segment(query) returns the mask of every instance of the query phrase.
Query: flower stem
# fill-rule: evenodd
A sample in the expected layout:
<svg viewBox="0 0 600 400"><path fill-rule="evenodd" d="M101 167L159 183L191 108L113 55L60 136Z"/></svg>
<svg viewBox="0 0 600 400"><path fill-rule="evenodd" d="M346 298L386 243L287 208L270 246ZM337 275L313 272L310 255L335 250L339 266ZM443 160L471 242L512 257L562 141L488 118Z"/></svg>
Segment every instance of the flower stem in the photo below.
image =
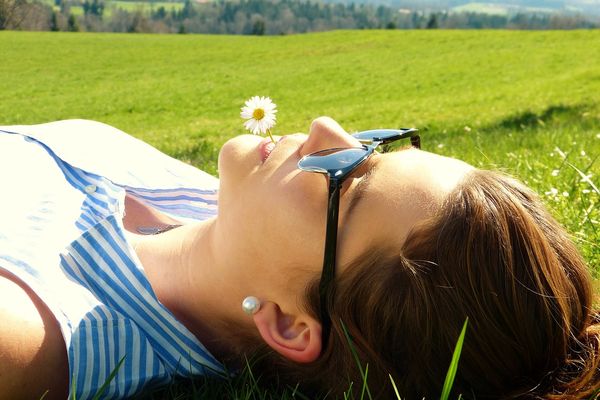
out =
<svg viewBox="0 0 600 400"><path fill-rule="evenodd" d="M271 130L269 129L267 129L267 133L269 136L273 144L275 144L276 143L271 133Z"/></svg>

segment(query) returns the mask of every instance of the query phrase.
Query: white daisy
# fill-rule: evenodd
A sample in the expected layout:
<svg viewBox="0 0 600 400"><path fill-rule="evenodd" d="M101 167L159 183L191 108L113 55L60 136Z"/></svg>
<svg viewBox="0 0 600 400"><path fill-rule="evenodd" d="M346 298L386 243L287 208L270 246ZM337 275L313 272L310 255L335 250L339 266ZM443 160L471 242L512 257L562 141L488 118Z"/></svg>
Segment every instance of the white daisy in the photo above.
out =
<svg viewBox="0 0 600 400"><path fill-rule="evenodd" d="M271 137L270 129L276 124L276 106L269 97L263 97L255 96L245 102L245 106L241 110L241 117L246 120L244 123L245 128L256 135L268 133Z"/></svg>

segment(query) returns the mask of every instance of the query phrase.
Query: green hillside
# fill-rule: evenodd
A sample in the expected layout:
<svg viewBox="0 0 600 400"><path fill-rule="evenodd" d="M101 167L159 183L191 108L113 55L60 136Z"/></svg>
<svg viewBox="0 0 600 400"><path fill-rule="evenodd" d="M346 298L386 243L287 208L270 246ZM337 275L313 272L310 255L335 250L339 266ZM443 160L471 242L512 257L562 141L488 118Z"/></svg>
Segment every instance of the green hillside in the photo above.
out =
<svg viewBox="0 0 600 400"><path fill-rule="evenodd" d="M340 31L319 34L266 37L183 35L134 35L0 32L0 91L4 94L0 106L0 124L25 124L70 118L89 118L106 122L153 144L164 151L215 173L215 163L219 147L226 139L243 132L239 109L250 95L270 95L279 106L277 133L305 132L314 116L331 115L350 131L379 127L415 126L422 130L425 149L466 159L477 166L498 167L519 176L545 197L554 213L568 225L592 265L600 265L599 201L600 149L600 31L523 32L511 31Z"/></svg>
<svg viewBox="0 0 600 400"><path fill-rule="evenodd" d="M160 8L164 8L166 12L179 11L183 8L184 4L183 2L159 1L140 1L118 0L108 0L102 3L105 5L103 15L105 17L109 17L113 14L114 10L123 10L129 12L139 12L145 15L149 15ZM70 13L77 16L84 15L84 10L82 5L69 5L69 11ZM60 12L60 7L56 5L54 0L43 0L40 2L51 6L56 12Z"/></svg>
<svg viewBox="0 0 600 400"><path fill-rule="evenodd" d="M515 13L519 12L524 13L550 13L556 11L551 8L533 7L517 6L509 4L501 4L481 2L474 2L451 8L453 12L469 12L500 15L506 15L510 13Z"/></svg>

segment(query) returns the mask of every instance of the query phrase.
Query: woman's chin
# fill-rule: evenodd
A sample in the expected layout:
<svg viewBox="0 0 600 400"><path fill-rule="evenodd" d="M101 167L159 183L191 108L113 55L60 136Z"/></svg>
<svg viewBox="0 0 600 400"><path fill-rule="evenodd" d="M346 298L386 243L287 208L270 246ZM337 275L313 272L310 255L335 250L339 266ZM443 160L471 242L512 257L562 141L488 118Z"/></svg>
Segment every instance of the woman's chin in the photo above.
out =
<svg viewBox="0 0 600 400"><path fill-rule="evenodd" d="M218 158L218 165L219 177L222 182L232 179L236 181L243 178L254 168L260 165L261 162L259 153L257 149L263 138L255 135L245 134L229 139L221 148Z"/></svg>

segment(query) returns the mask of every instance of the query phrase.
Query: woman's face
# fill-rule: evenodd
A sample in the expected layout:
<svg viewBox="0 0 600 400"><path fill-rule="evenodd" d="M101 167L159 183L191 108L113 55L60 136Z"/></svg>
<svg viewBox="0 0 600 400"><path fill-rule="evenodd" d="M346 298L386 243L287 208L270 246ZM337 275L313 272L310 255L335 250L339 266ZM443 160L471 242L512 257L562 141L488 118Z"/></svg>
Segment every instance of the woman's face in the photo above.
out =
<svg viewBox="0 0 600 400"><path fill-rule="evenodd" d="M321 117L312 122L309 135L299 134L285 136L273 147L268 139L251 135L243 135L230 140L223 146L219 158L220 188L218 225L223 245L230 262L236 264L246 279L251 279L255 290L301 293L309 280L320 274L323 259L328 191L326 175L298 170L297 163L301 157L319 150L335 147L355 147L361 145L331 118ZM375 244L385 244L399 249L413 226L439 209L445 197L456 185L471 167L464 162L411 148L385 154L375 153L344 182L341 193L339 219L337 259L337 274L343 273L344 266Z"/></svg>

